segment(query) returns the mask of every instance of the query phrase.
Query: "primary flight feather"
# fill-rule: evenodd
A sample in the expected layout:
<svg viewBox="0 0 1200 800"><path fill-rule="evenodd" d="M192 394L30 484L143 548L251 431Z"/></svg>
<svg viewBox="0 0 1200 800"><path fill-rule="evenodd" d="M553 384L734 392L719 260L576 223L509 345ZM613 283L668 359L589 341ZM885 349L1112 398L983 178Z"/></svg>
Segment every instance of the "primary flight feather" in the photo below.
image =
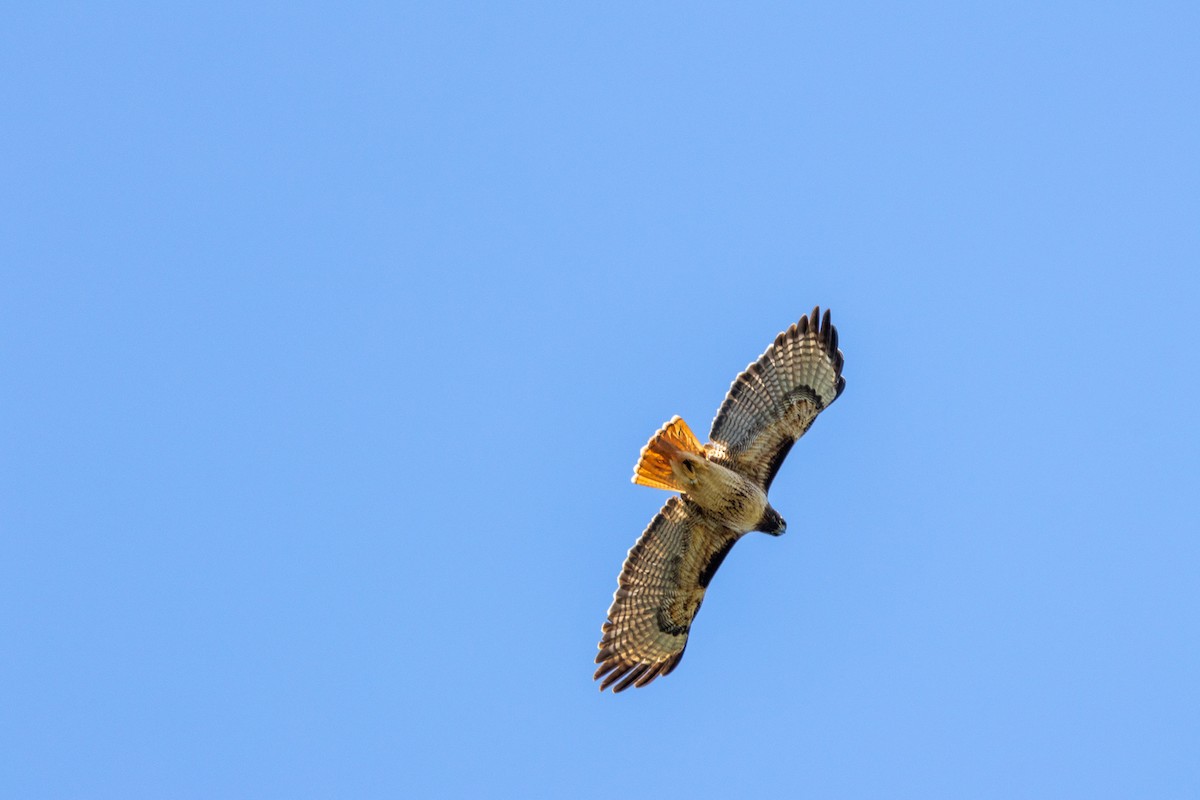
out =
<svg viewBox="0 0 1200 800"><path fill-rule="evenodd" d="M780 334L763 354L735 379L714 420L708 442L702 445L681 418L673 417L643 447L632 478L635 483L682 493L669 499L628 553L602 631L594 679L601 680L600 689L619 692L631 686L641 687L676 668L686 646L689 630L713 575L735 543L750 530L782 535L787 525L767 500L767 492L787 453L817 418L844 390L843 357L828 309L822 318L819 307Z"/></svg>

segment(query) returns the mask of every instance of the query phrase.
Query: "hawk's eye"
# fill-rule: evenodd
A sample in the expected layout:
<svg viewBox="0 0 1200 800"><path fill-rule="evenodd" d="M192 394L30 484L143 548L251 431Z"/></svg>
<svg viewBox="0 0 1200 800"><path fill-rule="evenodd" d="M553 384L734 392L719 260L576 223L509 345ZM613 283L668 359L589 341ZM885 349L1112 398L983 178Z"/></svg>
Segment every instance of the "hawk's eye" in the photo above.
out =
<svg viewBox="0 0 1200 800"><path fill-rule="evenodd" d="M689 472L691 472L694 470L694 466L691 461L685 460L683 463L684 468Z"/></svg>

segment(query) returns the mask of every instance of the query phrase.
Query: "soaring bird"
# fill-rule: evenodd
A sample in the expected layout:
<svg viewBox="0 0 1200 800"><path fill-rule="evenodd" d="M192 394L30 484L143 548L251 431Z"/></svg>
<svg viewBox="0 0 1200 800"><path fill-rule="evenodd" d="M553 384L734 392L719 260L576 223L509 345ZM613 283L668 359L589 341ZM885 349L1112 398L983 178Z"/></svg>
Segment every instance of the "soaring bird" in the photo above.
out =
<svg viewBox="0 0 1200 800"><path fill-rule="evenodd" d="M661 427L641 451L632 482L679 493L668 500L627 554L602 631L594 679L601 680L600 690L622 691L631 686L641 687L676 668L684 652L690 628L713 576L735 543L747 532L760 531L776 536L785 533L786 522L766 499L771 483L792 446L844 389L843 357L828 309L821 318L819 306L781 334L733 383L713 422L708 443L702 444L678 415Z"/></svg>

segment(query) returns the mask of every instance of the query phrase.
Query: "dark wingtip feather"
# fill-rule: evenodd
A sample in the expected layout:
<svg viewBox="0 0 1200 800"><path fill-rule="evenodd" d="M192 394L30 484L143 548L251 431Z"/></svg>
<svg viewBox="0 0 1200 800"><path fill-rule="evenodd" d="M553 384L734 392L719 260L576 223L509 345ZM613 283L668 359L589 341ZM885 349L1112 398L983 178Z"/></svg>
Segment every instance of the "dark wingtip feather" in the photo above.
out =
<svg viewBox="0 0 1200 800"><path fill-rule="evenodd" d="M651 664L638 662L623 664L616 659L609 660L596 671L593 680L603 679L598 689L603 692L611 688L614 693L619 693L631 687L641 688L658 678L670 672L678 662L679 658L678 654L669 659Z"/></svg>
<svg viewBox="0 0 1200 800"><path fill-rule="evenodd" d="M618 693L623 691L633 685L637 680L643 676L650 666L647 664L639 664L625 676L625 678L613 688L614 693Z"/></svg>
<svg viewBox="0 0 1200 800"><path fill-rule="evenodd" d="M666 662L659 662L648 669L634 684L638 688L643 687L660 675Z"/></svg>
<svg viewBox="0 0 1200 800"><path fill-rule="evenodd" d="M836 326L831 323L831 309L826 309L820 320L820 325L818 329L818 338L824 349L831 359L837 378L836 391L839 397L845 385L845 381L841 374L844 366L844 356L839 348L839 336ZM819 306L813 312L815 318L818 312Z"/></svg>
<svg viewBox="0 0 1200 800"><path fill-rule="evenodd" d="M637 664L626 664L624 665L619 665L609 674L602 681L600 687L600 691L605 691L614 683L619 680L634 668Z"/></svg>

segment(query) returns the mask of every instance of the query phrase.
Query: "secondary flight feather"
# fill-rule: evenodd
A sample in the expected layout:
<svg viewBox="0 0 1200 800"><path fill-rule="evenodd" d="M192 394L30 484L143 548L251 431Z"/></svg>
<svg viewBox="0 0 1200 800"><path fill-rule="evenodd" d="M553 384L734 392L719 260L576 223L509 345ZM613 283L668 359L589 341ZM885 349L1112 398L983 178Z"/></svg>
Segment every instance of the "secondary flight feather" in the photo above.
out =
<svg viewBox="0 0 1200 800"><path fill-rule="evenodd" d="M785 532L786 522L767 500L768 489L791 447L844 389L843 357L828 309L822 318L819 306L778 336L765 352L735 379L712 424L708 442L702 445L683 420L676 416L659 429L642 450L633 475L634 483L681 493L669 499L628 553L602 631L595 675L602 691L612 687L614 692L645 685L676 668L686 647L691 624L703 601L709 582L735 543L747 532L759 531L778 536Z"/></svg>

